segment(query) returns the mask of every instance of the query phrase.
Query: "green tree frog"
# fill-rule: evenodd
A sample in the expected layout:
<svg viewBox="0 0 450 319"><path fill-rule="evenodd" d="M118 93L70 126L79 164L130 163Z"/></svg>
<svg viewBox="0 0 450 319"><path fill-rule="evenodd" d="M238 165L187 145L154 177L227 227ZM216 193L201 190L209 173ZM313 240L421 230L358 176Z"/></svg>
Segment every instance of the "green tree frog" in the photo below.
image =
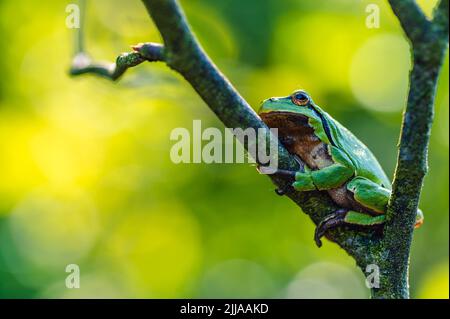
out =
<svg viewBox="0 0 450 319"><path fill-rule="evenodd" d="M287 97L269 98L263 102L258 113L264 122L271 128L277 128L280 141L287 148L290 153L299 157L306 165L303 170L297 172L282 170L278 170L274 173L292 176L293 180L293 188L298 191L327 191L334 202L341 208L328 216L318 224L315 233L316 245L321 246L321 239L329 229L346 224L356 225L369 227L384 224L387 205L391 192L391 183L377 160L370 150L346 128L315 104L306 91L299 90ZM416 228L423 223L423 213L418 209L416 220Z"/></svg>

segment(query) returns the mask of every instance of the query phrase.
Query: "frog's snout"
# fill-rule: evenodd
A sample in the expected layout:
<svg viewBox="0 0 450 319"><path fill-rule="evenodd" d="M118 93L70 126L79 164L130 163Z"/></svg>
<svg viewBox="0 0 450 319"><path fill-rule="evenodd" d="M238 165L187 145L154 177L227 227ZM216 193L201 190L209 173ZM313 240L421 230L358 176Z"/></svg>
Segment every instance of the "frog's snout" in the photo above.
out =
<svg viewBox="0 0 450 319"><path fill-rule="evenodd" d="M277 97L272 97L267 99L266 99L261 102L260 105L261 106L265 105L266 104L279 102L282 99Z"/></svg>
<svg viewBox="0 0 450 319"><path fill-rule="evenodd" d="M260 103L260 107L261 106L266 103L269 102L276 102L277 100L277 98L272 97L261 101Z"/></svg>
<svg viewBox="0 0 450 319"><path fill-rule="evenodd" d="M276 99L278 98L271 97L273 98L270 98L263 100L260 104L258 113L262 113L268 110L269 109L271 109L270 105L278 100Z"/></svg>
<svg viewBox="0 0 450 319"><path fill-rule="evenodd" d="M258 113L266 113L274 111L279 111L281 106L284 104L289 104L291 101L289 97L272 97L262 101Z"/></svg>

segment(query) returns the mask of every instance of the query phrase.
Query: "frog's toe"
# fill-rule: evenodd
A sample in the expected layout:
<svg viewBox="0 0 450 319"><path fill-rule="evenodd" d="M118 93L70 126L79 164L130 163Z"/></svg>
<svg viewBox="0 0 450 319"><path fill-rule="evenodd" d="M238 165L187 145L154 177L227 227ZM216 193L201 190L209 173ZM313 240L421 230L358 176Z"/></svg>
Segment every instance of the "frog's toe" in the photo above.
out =
<svg viewBox="0 0 450 319"><path fill-rule="evenodd" d="M337 227L346 223L345 221L345 217L348 211L349 210L343 209L339 209L334 212L321 221L316 228L314 238L316 243L318 247L322 247L322 243L321 238L325 235L327 231L333 228Z"/></svg>
<svg viewBox="0 0 450 319"><path fill-rule="evenodd" d="M422 225L424 221L424 217L423 213L419 208L417 211L415 224L414 228L418 228Z"/></svg>

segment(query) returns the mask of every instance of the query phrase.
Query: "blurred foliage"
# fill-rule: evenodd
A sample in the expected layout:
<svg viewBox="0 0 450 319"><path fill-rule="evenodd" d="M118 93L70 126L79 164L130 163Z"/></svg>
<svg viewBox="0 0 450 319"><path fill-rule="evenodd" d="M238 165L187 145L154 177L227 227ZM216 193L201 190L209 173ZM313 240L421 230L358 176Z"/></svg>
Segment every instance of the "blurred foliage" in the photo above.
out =
<svg viewBox="0 0 450 319"><path fill-rule="evenodd" d="M67 72L72 52L72 30L65 27L67 2L5 1L0 1L0 45L3 57L0 61L0 248L0 297L212 297L363 298L369 295L361 275L350 258L334 245L328 243L321 249L316 248L312 239L313 225L292 201L274 196L273 185L249 164L173 164L169 159L171 129L178 127L191 128L193 119L201 119L204 126L224 127L182 78L161 64L146 64L133 69L117 85L95 77L69 78ZM369 1L381 7L381 24L379 30L365 27L367 1L337 0L327 1L299 0L184 0L182 4L197 35L212 58L254 108L266 97L288 94L299 87L308 90L317 102L366 142L377 156L389 175L393 175L402 109L406 95L409 60L408 45L386 1ZM411 264L412 297L448 298L449 189L448 58L440 80L436 104L436 115L429 154L430 171L426 178L421 203L427 222L415 234ZM118 53L129 50L129 44L161 40L140 1L97 0L89 2L86 38L89 52L98 59L113 60ZM65 289L65 265L75 263L81 267L81 289ZM419 1L429 15L435 1Z"/></svg>

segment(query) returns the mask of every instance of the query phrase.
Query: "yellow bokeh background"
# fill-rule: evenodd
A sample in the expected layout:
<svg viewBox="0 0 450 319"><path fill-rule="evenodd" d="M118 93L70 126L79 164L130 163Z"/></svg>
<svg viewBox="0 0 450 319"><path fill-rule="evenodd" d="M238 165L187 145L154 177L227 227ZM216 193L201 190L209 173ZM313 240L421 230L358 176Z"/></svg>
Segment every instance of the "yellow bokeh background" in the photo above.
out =
<svg viewBox="0 0 450 319"><path fill-rule="evenodd" d="M0 1L0 45L3 55L0 64L0 298L184 298L188 297L305 298L367 298L370 292L364 285L364 278L351 259L335 245L328 242L319 250L312 240L314 227L308 218L289 200L275 196L271 182L258 174L251 164L174 164L170 159L170 132L177 127L192 129L192 120L201 119L203 127L224 127L184 80L162 64L143 64L131 70L116 84L90 76L75 78L67 76L73 49L74 31L65 25L67 1L58 2ZM240 0L180 1L195 32L207 52L254 108L265 98L289 94L293 89L304 88L312 94L315 101L356 134L372 149L390 177L393 173L401 116L405 101L410 60L408 44L386 1ZM411 292L413 298L448 298L448 212L448 129L448 56L439 81L429 156L430 171L426 178L420 204L426 219L424 226L416 231L411 258ZM112 60L135 43L162 40L140 1L88 1L85 37L88 52L99 60ZM67 264L76 264L80 266L81 284L80 289L68 289L65 284ZM372 2L380 7L380 28L367 28L365 7ZM430 17L436 1L417 1Z"/></svg>

